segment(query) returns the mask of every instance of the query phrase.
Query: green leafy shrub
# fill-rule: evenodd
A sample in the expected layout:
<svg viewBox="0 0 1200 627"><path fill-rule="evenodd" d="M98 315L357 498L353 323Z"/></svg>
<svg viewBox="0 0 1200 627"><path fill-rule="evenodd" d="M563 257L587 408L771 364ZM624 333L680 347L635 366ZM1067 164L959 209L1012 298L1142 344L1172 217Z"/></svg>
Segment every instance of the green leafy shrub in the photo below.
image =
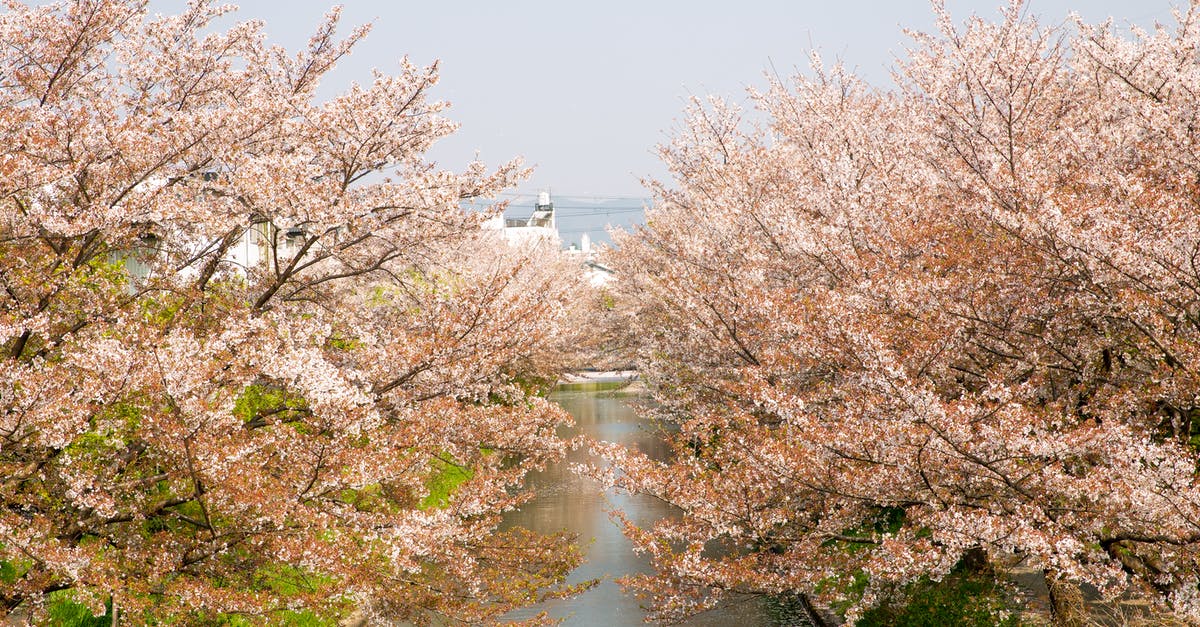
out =
<svg viewBox="0 0 1200 627"><path fill-rule="evenodd" d="M1014 610L1010 593L996 577L986 569L971 569L961 565L941 581L935 582L925 578L911 585L892 603L886 603L867 612L857 624L861 627L941 627L950 625L988 627L994 626L1019 627L1021 623Z"/></svg>

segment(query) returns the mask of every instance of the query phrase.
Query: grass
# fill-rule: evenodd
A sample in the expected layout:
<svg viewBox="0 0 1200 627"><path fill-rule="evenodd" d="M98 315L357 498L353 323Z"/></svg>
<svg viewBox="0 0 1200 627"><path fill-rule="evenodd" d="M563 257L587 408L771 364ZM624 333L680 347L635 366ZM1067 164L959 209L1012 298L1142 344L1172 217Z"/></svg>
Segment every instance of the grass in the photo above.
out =
<svg viewBox="0 0 1200 627"><path fill-rule="evenodd" d="M473 473L470 469L436 458L432 461L435 471L426 482L429 493L419 504L420 509L425 510L444 507L448 504L450 497L461 484L472 478Z"/></svg>
<svg viewBox="0 0 1200 627"><path fill-rule="evenodd" d="M867 612L857 624L860 627L939 627L950 625L969 627L1018 627L1022 624L1012 605L1011 594L992 572L959 567L939 582L923 579L909 586L895 603L886 603Z"/></svg>

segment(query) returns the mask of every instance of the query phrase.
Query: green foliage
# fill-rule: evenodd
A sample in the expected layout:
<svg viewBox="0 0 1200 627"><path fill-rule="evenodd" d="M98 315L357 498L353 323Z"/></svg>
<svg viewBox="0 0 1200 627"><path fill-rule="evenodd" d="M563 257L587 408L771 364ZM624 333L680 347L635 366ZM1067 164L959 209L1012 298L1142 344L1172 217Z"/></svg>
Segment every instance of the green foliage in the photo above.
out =
<svg viewBox="0 0 1200 627"><path fill-rule="evenodd" d="M239 614L193 615L180 624L214 627L253 627L257 625L267 625L285 627L337 627L338 621L334 619L325 619L307 610L298 611L292 610L272 611L268 617L258 616L252 617ZM158 622L152 621L149 625L157 625ZM174 625L174 623L163 623L163 625Z"/></svg>
<svg viewBox="0 0 1200 627"><path fill-rule="evenodd" d="M511 382L519 388L524 394L532 396L545 397L554 389L557 382L555 378L543 376L532 373L517 373L512 375ZM505 403L497 399L490 399L494 402Z"/></svg>
<svg viewBox="0 0 1200 627"><path fill-rule="evenodd" d="M382 307L387 305L390 301L389 299L390 295L389 290L384 286L375 286L371 290L366 303L371 307Z"/></svg>
<svg viewBox="0 0 1200 627"><path fill-rule="evenodd" d="M256 587L270 590L280 595L287 596L292 596L302 593L314 592L334 581L331 577L312 573L291 565L283 563L261 568L256 571Z"/></svg>
<svg viewBox="0 0 1200 627"><path fill-rule="evenodd" d="M268 625L284 627L335 627L340 623L334 619L325 619L308 610L298 611L286 610L272 612L268 618L258 617L252 618L238 614L226 614L199 616L192 617L183 623L189 625L204 625L214 627L253 627L257 625Z"/></svg>
<svg viewBox="0 0 1200 627"><path fill-rule="evenodd" d="M289 564L277 563L256 569L251 582L247 582L253 590L273 593L283 599L298 599L303 606L303 596L321 592L321 588L335 582L335 578L309 572ZM256 625L276 625L288 627L334 627L340 623L337 618L321 616L310 610L268 610L262 615L247 615L236 613L211 614L197 611L182 623L188 625L206 625L212 627L252 627ZM232 587L240 585L229 579L226 584Z"/></svg>
<svg viewBox="0 0 1200 627"><path fill-rule="evenodd" d="M278 614L279 624L288 627L336 627L339 623L338 621L325 619L321 618L312 612L307 610L302 611L285 611Z"/></svg>
<svg viewBox="0 0 1200 627"><path fill-rule="evenodd" d="M439 458L435 458L432 463L434 471L426 482L429 493L418 505L423 510L446 507L450 497L461 484L473 477L473 470Z"/></svg>
<svg viewBox="0 0 1200 627"><path fill-rule="evenodd" d="M91 610L75 600L73 590L62 590L50 594L47 606L48 614L48 623L57 627L110 627L112 621L111 614L111 600L106 606L106 614L98 617L93 615Z"/></svg>
<svg viewBox="0 0 1200 627"><path fill-rule="evenodd" d="M144 318L153 325L164 327L169 325L175 318L186 301L183 296L171 294L155 294L157 295L143 297L139 302Z"/></svg>
<svg viewBox="0 0 1200 627"><path fill-rule="evenodd" d="M360 340L338 336L334 336L327 339L331 348L342 351L351 351L362 346L362 342Z"/></svg>
<svg viewBox="0 0 1200 627"><path fill-rule="evenodd" d="M361 512L383 512L394 513L405 506L411 506L416 499L405 491L395 489L395 486L376 483L367 485L357 489L344 489L339 494L340 500L354 507Z"/></svg>
<svg viewBox="0 0 1200 627"><path fill-rule="evenodd" d="M138 301L143 319L153 327L188 327L198 330L203 330L211 327L214 320L219 320L224 312L241 310L246 306L245 283L243 278L235 276L226 280L212 280L207 283L202 295L156 291L140 295Z"/></svg>
<svg viewBox="0 0 1200 627"><path fill-rule="evenodd" d="M886 507L880 509L873 521L871 522L872 528L876 533L885 534L893 534L899 531L903 524L906 518L906 513L904 509L899 507Z"/></svg>
<svg viewBox="0 0 1200 627"><path fill-rule="evenodd" d="M127 401L112 404L105 407L96 417L97 422L104 421L124 429L131 430L135 430L139 426L143 413L142 408L131 401Z"/></svg>
<svg viewBox="0 0 1200 627"><path fill-rule="evenodd" d="M115 289L124 290L129 281L125 259L96 256L80 267L72 276L72 280L80 287L91 292L100 293Z"/></svg>
<svg viewBox="0 0 1200 627"><path fill-rule="evenodd" d="M99 473L105 472L133 438L142 420L142 409L132 401L114 403L104 407L89 420L89 428L75 435L71 442L63 449L64 459L69 458L76 467L93 469Z"/></svg>
<svg viewBox="0 0 1200 627"><path fill-rule="evenodd" d="M265 415L280 414L283 419L295 418L297 413L307 409L307 402L303 397L288 392L284 389L262 385L251 385L246 387L242 394L235 401L233 414L244 422L249 422Z"/></svg>
<svg viewBox="0 0 1200 627"><path fill-rule="evenodd" d="M614 296L607 290L601 290L600 295L600 303L603 310L612 311L616 309L616 302Z"/></svg>
<svg viewBox="0 0 1200 627"><path fill-rule="evenodd" d="M0 560L0 583L12 585L20 577L21 571L11 561L5 560Z"/></svg>
<svg viewBox="0 0 1200 627"><path fill-rule="evenodd" d="M277 564L272 566L260 568L255 574L257 588L268 589L283 597L291 597L303 594L316 592L334 582L334 578L305 570L288 564ZM296 611L288 610L275 613L270 623L295 627L331 627L338 624L336 620L322 618L310 610Z"/></svg>
<svg viewBox="0 0 1200 627"><path fill-rule="evenodd" d="M1021 623L1014 613L1009 593L990 568L963 560L946 578L937 582L924 578L899 590L881 605L868 611L856 624L871 627L940 627L944 625L1017 627ZM882 507L860 525L843 531L842 536L869 539L894 534L902 528L906 519L905 509L898 507ZM861 598L869 583L869 576L862 570L836 575L823 582L817 592L837 591L844 601L833 605L832 610L843 615L855 601ZM840 549L850 556L877 548L874 543L830 540L824 546ZM790 605L783 598L775 603L785 611Z"/></svg>
<svg viewBox="0 0 1200 627"><path fill-rule="evenodd" d="M907 587L898 603L886 603L866 613L857 624L861 627L939 627L947 625L988 627L993 626L1017 627L1022 623L1013 611L1009 593L990 571L960 567L938 583L925 578Z"/></svg>
<svg viewBox="0 0 1200 627"><path fill-rule="evenodd" d="M852 572L840 572L821 581L816 591L820 594L836 591L841 600L831 603L831 610L843 616L851 606L862 598L869 582L869 577L862 569ZM777 604L781 607L788 607L790 604L781 599L776 599Z"/></svg>
<svg viewBox="0 0 1200 627"><path fill-rule="evenodd" d="M839 546L852 556L875 546L873 540L881 536L894 534L900 530L904 523L906 516L905 509L898 507L882 507L860 525L843 530L841 535L846 538L862 538L864 542L856 542L839 539L832 539L825 542L824 547Z"/></svg>

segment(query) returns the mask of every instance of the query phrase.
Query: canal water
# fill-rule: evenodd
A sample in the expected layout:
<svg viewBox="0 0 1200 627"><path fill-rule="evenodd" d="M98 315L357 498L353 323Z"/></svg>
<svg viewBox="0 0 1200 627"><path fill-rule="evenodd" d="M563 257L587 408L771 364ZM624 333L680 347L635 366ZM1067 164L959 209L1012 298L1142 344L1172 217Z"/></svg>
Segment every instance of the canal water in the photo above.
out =
<svg viewBox="0 0 1200 627"><path fill-rule="evenodd" d="M528 619L543 611L556 618L564 619L566 627L642 625L645 613L635 595L625 593L613 579L629 574L651 572L648 558L633 553L632 546L608 513L615 506L643 526L673 513L665 504L647 497L600 491L597 483L572 472L569 465L594 460L586 451L574 451L566 461L531 475L528 480L539 496L505 518L505 525L519 525L535 531L550 533L564 530L578 534L586 552L586 561L569 575L569 584L600 578L600 584L570 599L554 600L504 616L510 620ZM550 397L574 417L576 425L559 434L568 438L582 434L594 439L632 446L659 460L667 454L667 447L652 425L640 420L632 408L645 397L619 392L554 392ZM771 619L758 600L707 612L683 624L698 626L736 626L747 627L777 623L778 619Z"/></svg>

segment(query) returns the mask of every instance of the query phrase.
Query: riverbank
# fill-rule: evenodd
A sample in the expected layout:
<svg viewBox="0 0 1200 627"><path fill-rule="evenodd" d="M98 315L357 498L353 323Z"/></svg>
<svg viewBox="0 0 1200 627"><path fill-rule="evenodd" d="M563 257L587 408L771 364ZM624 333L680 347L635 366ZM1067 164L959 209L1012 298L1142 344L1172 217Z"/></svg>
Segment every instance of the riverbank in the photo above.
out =
<svg viewBox="0 0 1200 627"><path fill-rule="evenodd" d="M625 393L638 394L646 392L637 370L589 371L585 370L568 373L562 376L555 387L556 391L573 392L592 392L615 391L619 390Z"/></svg>

